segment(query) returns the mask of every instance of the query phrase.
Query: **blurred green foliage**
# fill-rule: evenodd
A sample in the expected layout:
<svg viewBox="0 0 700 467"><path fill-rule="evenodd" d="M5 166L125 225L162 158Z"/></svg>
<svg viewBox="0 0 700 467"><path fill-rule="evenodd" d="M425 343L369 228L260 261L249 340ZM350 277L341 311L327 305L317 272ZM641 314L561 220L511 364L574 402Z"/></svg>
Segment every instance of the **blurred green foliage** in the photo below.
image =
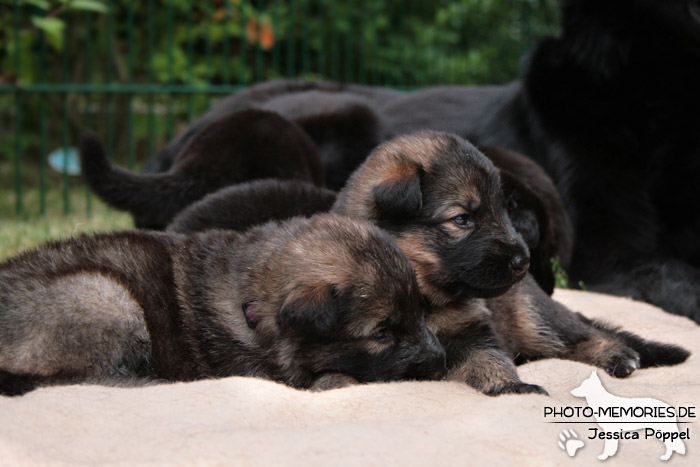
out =
<svg viewBox="0 0 700 467"><path fill-rule="evenodd" d="M249 84L253 82L287 75L333 78L352 81L363 81L402 86L454 83L465 84L502 83L517 77L519 59L539 38L557 32L556 0L349 0L215 0L115 1L87 0L19 0L21 12L18 19L13 12L14 0L0 0L0 7L5 12L0 18L0 53L3 82L13 82L19 77L22 84L37 83L43 70L51 82L62 80L62 50L69 48L70 81L83 82L86 42L91 43L98 65L91 79L104 83L108 60L115 69L115 80L127 81L129 60L133 60L132 80L142 82L207 84L229 82ZM43 39L50 45L45 70L36 67L36 57ZM15 44L14 29L16 20L19 25L19 44ZM19 73L14 68L17 50L21 56ZM86 28L86 12L92 12L91 26ZM149 60L148 48L151 43L154 51ZM133 25L131 42L129 36L129 24ZM259 52L263 63L255 63Z"/></svg>
<svg viewBox="0 0 700 467"><path fill-rule="evenodd" d="M17 168L15 178L22 184L21 172L37 172L47 153L63 145L73 145L79 133L88 125L102 134L119 164L139 164L216 101L231 86L248 86L263 80L284 77L320 78L404 88L443 84L499 84L518 78L521 57L542 37L556 33L558 26L556 0L140 0L0 0L0 158ZM119 87L130 83L160 85L155 93L121 92ZM79 86L84 83L109 84L112 88L95 93ZM43 91L30 86L77 83L69 92L44 86ZM20 136L21 159L17 159L15 134ZM202 92L209 86L225 86L215 93ZM187 92L176 86L196 86ZM15 94L13 85L23 90ZM0 183L11 185L11 179Z"/></svg>

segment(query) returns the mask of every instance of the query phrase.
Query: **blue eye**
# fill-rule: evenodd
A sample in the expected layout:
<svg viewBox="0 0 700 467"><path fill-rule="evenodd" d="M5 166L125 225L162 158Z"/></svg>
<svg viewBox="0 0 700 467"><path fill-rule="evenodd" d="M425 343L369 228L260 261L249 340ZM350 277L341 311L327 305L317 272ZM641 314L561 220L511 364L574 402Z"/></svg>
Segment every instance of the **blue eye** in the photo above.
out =
<svg viewBox="0 0 700 467"><path fill-rule="evenodd" d="M460 215L456 217L451 220L459 227L463 229L468 229L473 228L474 224L472 220L466 215Z"/></svg>

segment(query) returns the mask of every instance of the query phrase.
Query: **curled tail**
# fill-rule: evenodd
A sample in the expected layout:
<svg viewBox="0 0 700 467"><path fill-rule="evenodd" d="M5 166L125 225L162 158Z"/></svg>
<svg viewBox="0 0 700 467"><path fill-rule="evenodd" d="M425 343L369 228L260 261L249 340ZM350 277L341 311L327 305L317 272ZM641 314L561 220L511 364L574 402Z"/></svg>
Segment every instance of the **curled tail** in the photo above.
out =
<svg viewBox="0 0 700 467"><path fill-rule="evenodd" d="M117 209L131 213L138 228L163 229L174 216L186 206L199 199L211 191L206 180L169 173L145 174L133 173L115 166L108 160L102 144L94 133L86 132L81 139L81 169L87 184L104 202Z"/></svg>
<svg viewBox="0 0 700 467"><path fill-rule="evenodd" d="M640 359L640 364L641 368L676 365L684 362L691 354L688 350L673 344L666 344L647 340L633 333L626 331L622 331L615 327L591 319L589 323L599 330L623 343L638 352Z"/></svg>

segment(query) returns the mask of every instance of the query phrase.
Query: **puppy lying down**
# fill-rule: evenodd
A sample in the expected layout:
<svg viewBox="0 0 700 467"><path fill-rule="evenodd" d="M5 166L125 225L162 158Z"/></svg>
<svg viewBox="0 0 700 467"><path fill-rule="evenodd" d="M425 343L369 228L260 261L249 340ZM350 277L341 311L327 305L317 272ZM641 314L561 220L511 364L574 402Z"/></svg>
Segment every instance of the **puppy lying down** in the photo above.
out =
<svg viewBox="0 0 700 467"><path fill-rule="evenodd" d="M257 376L276 380L298 388L329 388L348 378L363 382L408 379L441 379L445 373L445 353L434 335L428 330L424 316L427 306L420 294L413 267L386 233L370 224L327 214L254 228L244 233L217 231L189 236L151 232L125 232L82 237L51 244L0 264L0 394L21 394L38 386L89 381L116 385L145 383L150 380L181 381L236 375Z"/></svg>
<svg viewBox="0 0 700 467"><path fill-rule="evenodd" d="M415 267L421 291L431 305L427 322L446 350L449 379L462 381L490 395L509 393L545 393L541 387L524 383L519 379L514 363L543 358L561 358L585 362L602 368L615 377L626 377L637 368L682 363L690 354L680 347L646 341L637 336L588 319L551 299L528 274L529 252L523 240L513 229L503 200L499 173L491 162L473 146L459 137L444 133L424 132L397 138L378 147L353 175L338 196L332 211L353 218L353 222L370 221L389 232ZM211 209L206 199L188 213L177 216L180 229L188 225L188 216L197 216L197 228L230 225L225 215L226 198L219 196L214 201L218 209ZM246 201L247 190L228 190L230 212ZM245 225L244 220L237 216L237 225ZM256 216L251 223L261 220Z"/></svg>

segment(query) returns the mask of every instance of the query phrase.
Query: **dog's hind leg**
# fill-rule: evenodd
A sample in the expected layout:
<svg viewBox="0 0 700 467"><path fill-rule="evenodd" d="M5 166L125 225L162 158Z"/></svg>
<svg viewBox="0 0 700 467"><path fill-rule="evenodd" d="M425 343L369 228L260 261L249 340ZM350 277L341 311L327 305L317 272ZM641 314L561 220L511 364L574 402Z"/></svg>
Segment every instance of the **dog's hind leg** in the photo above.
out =
<svg viewBox="0 0 700 467"><path fill-rule="evenodd" d="M11 287L0 287L0 371L0 391L9 394L21 394L38 386L103 379L129 379L146 376L150 373L149 357L151 345L141 307L121 284L102 274L91 272L80 272L57 278L38 280L34 278L15 277ZM8 279L11 271L5 270Z"/></svg>
<svg viewBox="0 0 700 467"><path fill-rule="evenodd" d="M510 352L520 360L525 361L542 358L562 358L591 364L604 369L611 375L617 377L626 377L640 367L640 357L636 350L626 345L622 340L601 331L585 321L581 315L573 312L551 298L539 288L532 278L528 276L503 296L488 300L489 306L494 312L494 324L505 342L508 343Z"/></svg>
<svg viewBox="0 0 700 467"><path fill-rule="evenodd" d="M578 315L579 319L586 324L593 327L609 337L623 343L627 346L635 350L639 354L641 368L676 365L683 362L690 356L690 352L683 348L672 344L665 344L646 340L641 337L626 331L622 331L616 327Z"/></svg>

